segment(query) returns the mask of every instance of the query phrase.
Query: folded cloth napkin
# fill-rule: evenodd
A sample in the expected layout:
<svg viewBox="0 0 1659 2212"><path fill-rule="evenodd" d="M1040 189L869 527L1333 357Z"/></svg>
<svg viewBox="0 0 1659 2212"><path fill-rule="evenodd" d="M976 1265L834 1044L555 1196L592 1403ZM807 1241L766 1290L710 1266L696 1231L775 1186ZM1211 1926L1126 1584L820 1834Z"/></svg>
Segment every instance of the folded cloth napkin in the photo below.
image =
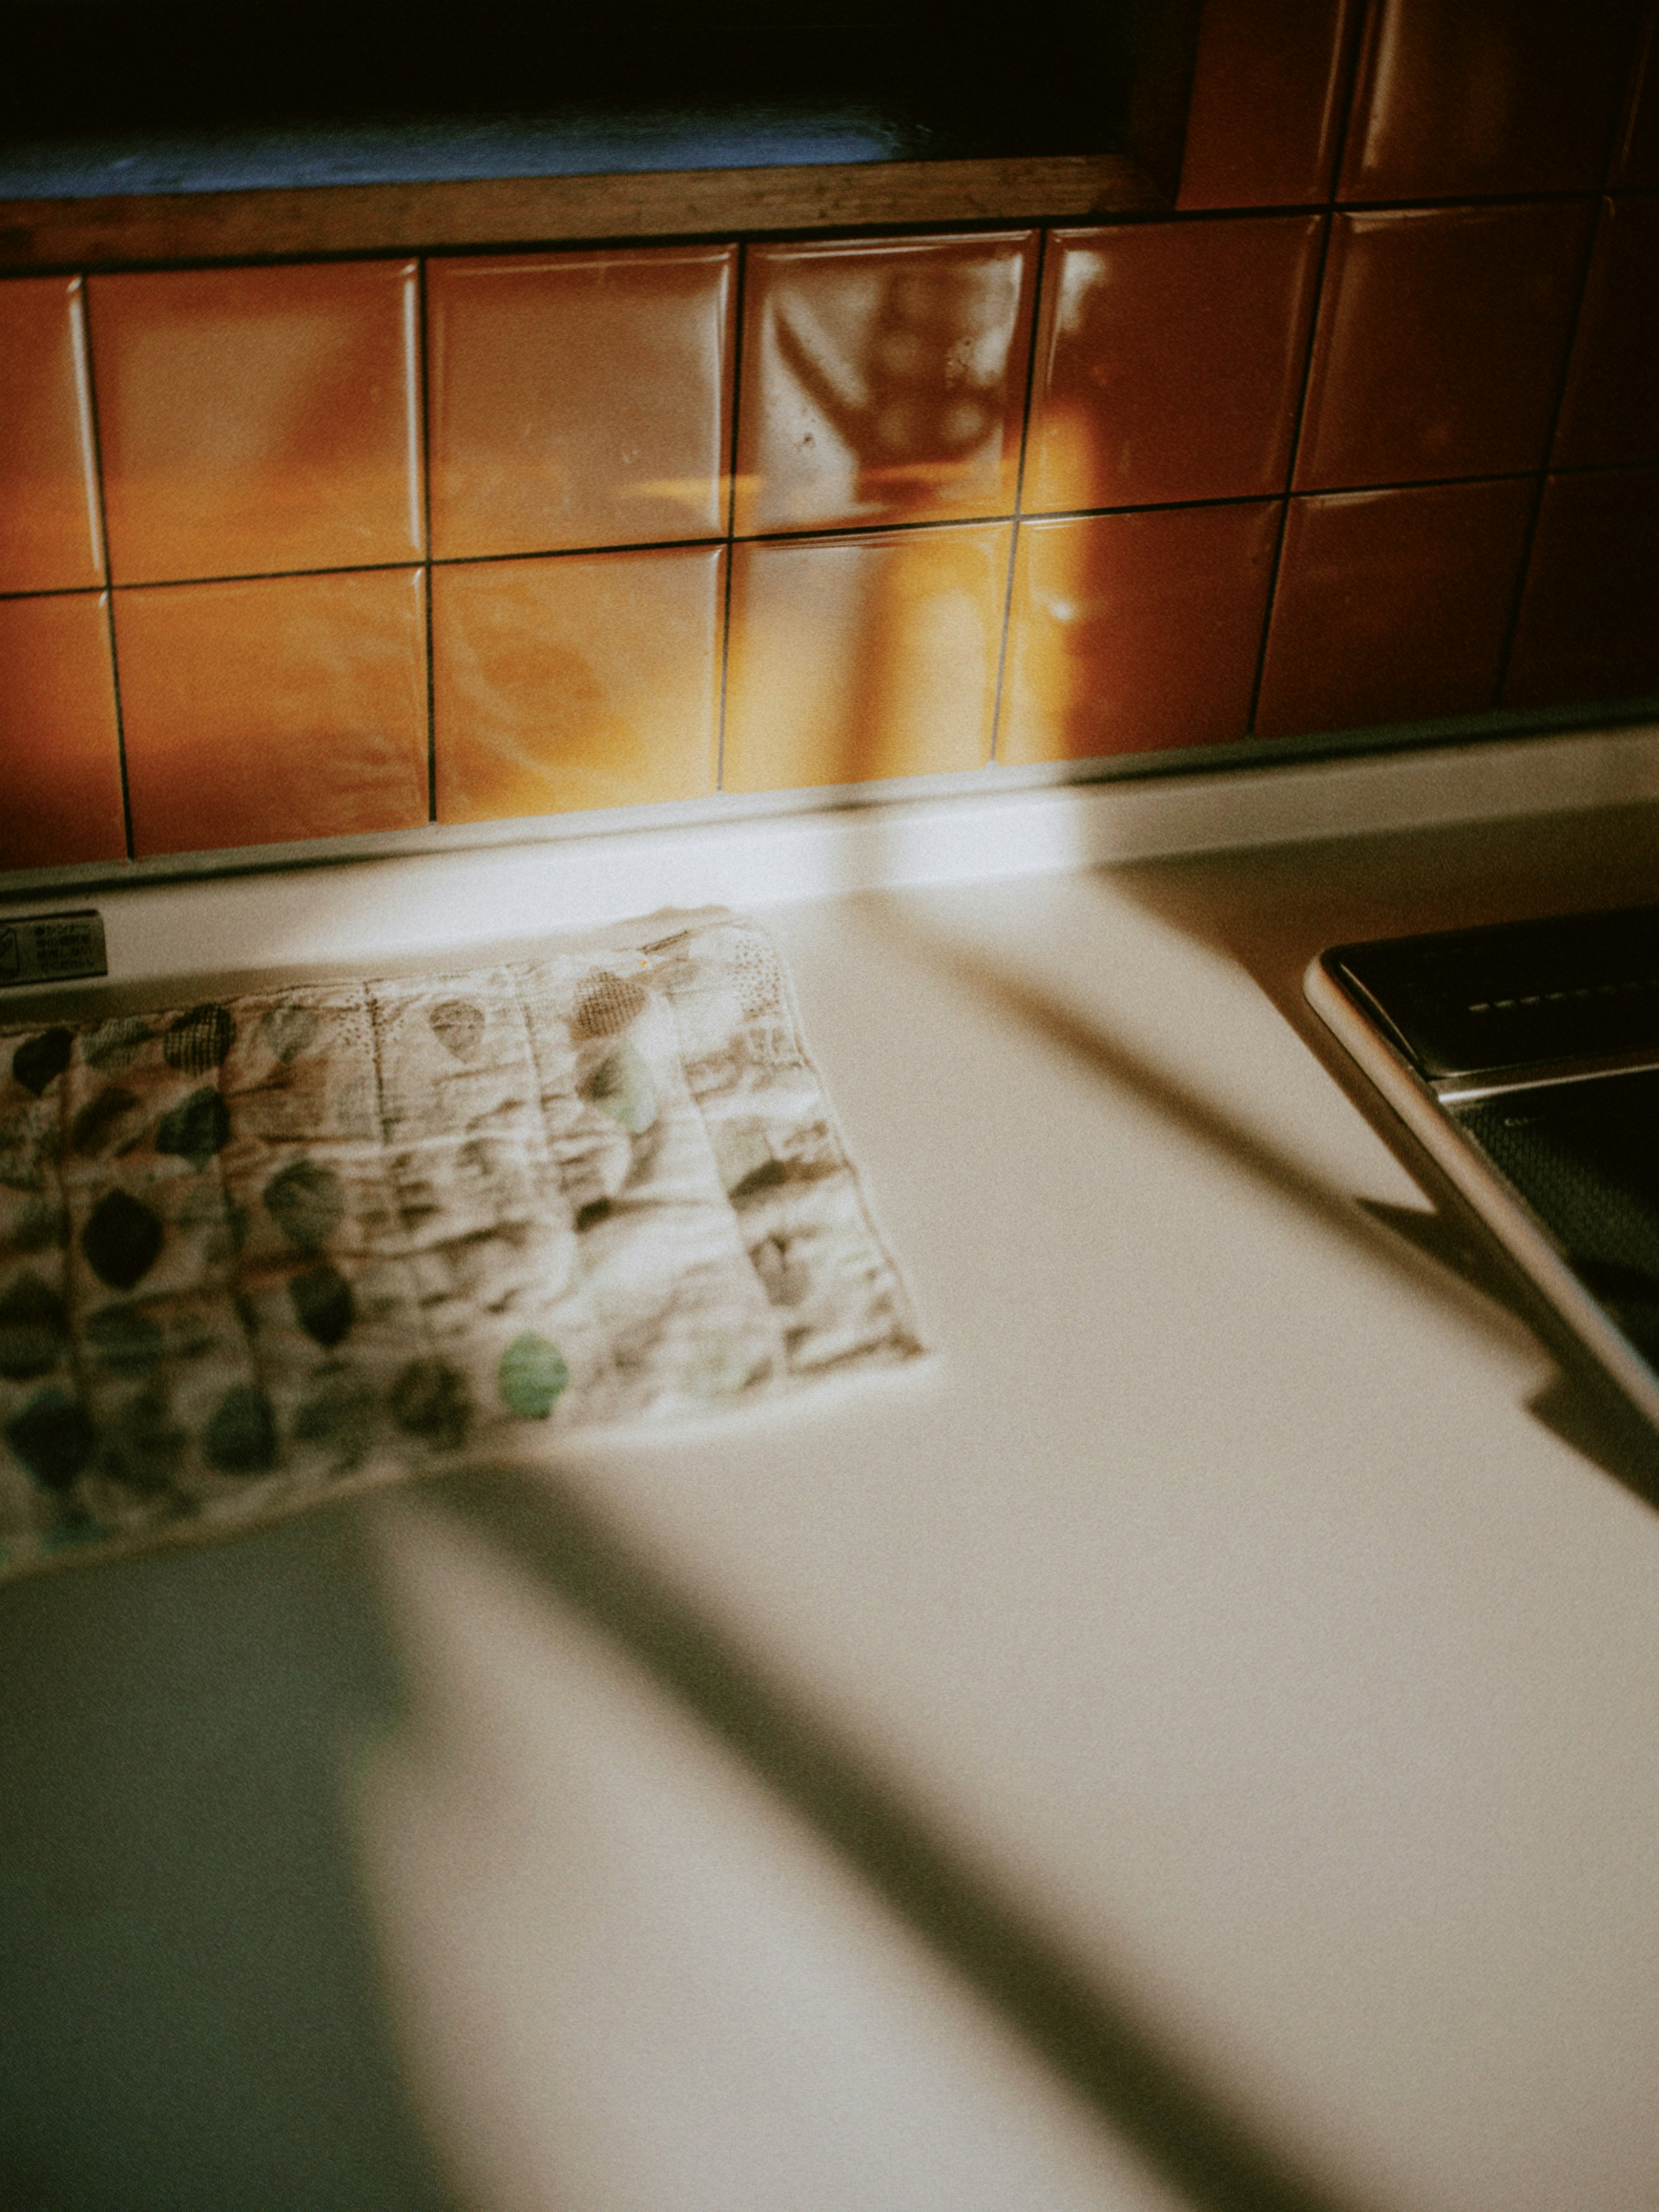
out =
<svg viewBox="0 0 1659 2212"><path fill-rule="evenodd" d="M223 1530L438 1462L521 1424L559 1431L704 1412L919 1351L907 1299L805 1052L786 974L758 927L725 913L649 920L541 960L449 975L315 986L0 1038L0 1573L162 1535Z"/></svg>

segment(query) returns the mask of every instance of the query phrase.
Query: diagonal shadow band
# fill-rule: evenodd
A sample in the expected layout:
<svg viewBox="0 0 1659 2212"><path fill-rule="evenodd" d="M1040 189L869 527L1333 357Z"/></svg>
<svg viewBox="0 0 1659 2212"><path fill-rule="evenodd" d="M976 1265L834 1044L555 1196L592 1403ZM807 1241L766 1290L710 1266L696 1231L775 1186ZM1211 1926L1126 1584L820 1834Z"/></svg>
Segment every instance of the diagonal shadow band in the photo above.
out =
<svg viewBox="0 0 1659 2212"><path fill-rule="evenodd" d="M1389 1216L1393 1210L1349 1198L1309 1173L1295 1158L1249 1130L1103 1028L1097 1019L984 955L927 929L890 898L874 893L860 901L860 910L902 951L928 964L993 1012L1010 1018L1078 1063L1148 1105L1181 1133L1242 1170L1323 1230L1363 1252L1369 1260L1408 1275L1415 1286L1427 1287L1465 1317L1490 1329L1496 1326L1493 1307L1507 1304L1496 1278L1480 1275L1469 1265L1454 1266L1426 1234L1412 1235Z"/></svg>
<svg viewBox="0 0 1659 2212"><path fill-rule="evenodd" d="M769 1681L763 1668L688 1599L636 1558L597 1512L550 1470L478 1466L435 1479L426 1493L504 1551L547 1592L587 1619L731 1747L1067 2085L1126 2138L1200 2212L1340 2212L1337 2203L1213 2092L1139 2019L1128 2001L1073 1965L1030 1916L957 1855L867 1763Z"/></svg>
<svg viewBox="0 0 1659 2212"><path fill-rule="evenodd" d="M1547 1430L1650 1506L1659 1506L1659 1447L1650 1430L1541 1295L1522 1277L1427 1156L1419 1157L1402 1125L1387 1138L1415 1181L1426 1186L1429 1205L1420 1212L1367 1199L1350 1199L1311 1176L1295 1159L1248 1130L1060 999L975 951L930 932L890 898L871 894L861 908L902 950L943 971L953 983L1156 1110L1182 1134L1231 1162L1313 1222L1432 1295L1466 1322L1497 1334L1500 1313L1512 1317L1538 1340L1559 1371L1527 1401L1527 1411ZM1372 1115L1374 1125L1392 1119L1379 1097Z"/></svg>

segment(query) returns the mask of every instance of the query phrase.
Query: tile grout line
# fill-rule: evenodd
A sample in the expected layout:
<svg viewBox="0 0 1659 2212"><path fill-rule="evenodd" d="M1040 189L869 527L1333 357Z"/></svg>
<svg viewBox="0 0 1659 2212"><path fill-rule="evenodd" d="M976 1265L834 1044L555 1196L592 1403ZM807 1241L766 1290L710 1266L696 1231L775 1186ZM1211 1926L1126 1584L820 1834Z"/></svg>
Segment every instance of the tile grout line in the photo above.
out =
<svg viewBox="0 0 1659 2212"><path fill-rule="evenodd" d="M726 525L723 540L724 569L720 630L714 792L719 794L724 788L732 604L735 551L735 513L744 303L748 246L740 240L736 246L736 275L732 310L731 416L727 448Z"/></svg>
<svg viewBox="0 0 1659 2212"><path fill-rule="evenodd" d="M1012 511L910 522L889 520L872 525L757 534L744 538L722 535L534 550L524 552L435 556L428 562L360 562L325 568L228 573L109 583L0 591L0 602L79 596L111 590L120 594L317 576L387 573L420 567L448 568L500 565L516 561L556 561L602 558L641 552L721 550L733 544L811 544L884 535L979 527L1016 520L1026 523L1081 520L1121 515L1152 514L1279 502L1286 494L1278 491L1213 495L1116 507L1042 509L1016 515ZM1539 471L1530 468L1445 477L1405 478L1375 483L1321 485L1297 496L1337 498L1382 492L1425 490L1501 482L1535 482ZM1564 465L1549 469L1551 476L1621 475L1659 468L1659 459Z"/></svg>
<svg viewBox="0 0 1659 2212"><path fill-rule="evenodd" d="M1332 208L1325 215L1308 325L1307 348L1297 400L1292 418L1283 490L1277 497L1279 511L1264 601L1260 642L1245 726L1245 735L1255 735L1279 586L1297 465L1312 380L1321 310L1335 212Z"/></svg>
<svg viewBox="0 0 1659 2212"><path fill-rule="evenodd" d="M1318 261L1308 321L1308 332L1301 385L1292 422L1279 523L1263 611L1260 646L1244 735L1255 734L1299 451L1312 385L1332 241L1336 222L1346 203L1339 204L1343 170L1366 57L1366 38L1373 14L1369 6L1357 9L1347 52L1339 60L1337 80L1338 126L1333 137Z"/></svg>
<svg viewBox="0 0 1659 2212"><path fill-rule="evenodd" d="M429 322L428 301L428 256L416 257L413 307L414 333L410 406L417 419L411 423L410 465L419 472L418 506L422 558L420 565L427 684L428 823L437 823L437 769L435 744L435 708L431 494L431 438L428 366Z"/></svg>
<svg viewBox="0 0 1659 2212"><path fill-rule="evenodd" d="M1026 373L1004 603L995 685L991 740L987 765L996 765L1001 730L1016 568L1020 542L1024 481L1029 451L1030 429L1034 404L1037 354L1044 301L1044 286L1050 229L1047 226L1038 231L1038 246L1033 286L1030 335L1027 348Z"/></svg>
<svg viewBox="0 0 1659 2212"><path fill-rule="evenodd" d="M109 548L101 435L93 371L92 349L86 277L76 276L71 319L72 340L95 490L95 507L100 545L105 626L109 651L126 860L131 863L136 860L125 736L114 615L115 594Z"/></svg>
<svg viewBox="0 0 1659 2212"><path fill-rule="evenodd" d="M1552 471L1550 464L1578 344L1583 310L1601 229L1605 195L1596 195L1574 307L1535 482L1531 509L1522 542L1520 562L1491 701L1495 708L1502 700L1510 674L1543 506Z"/></svg>

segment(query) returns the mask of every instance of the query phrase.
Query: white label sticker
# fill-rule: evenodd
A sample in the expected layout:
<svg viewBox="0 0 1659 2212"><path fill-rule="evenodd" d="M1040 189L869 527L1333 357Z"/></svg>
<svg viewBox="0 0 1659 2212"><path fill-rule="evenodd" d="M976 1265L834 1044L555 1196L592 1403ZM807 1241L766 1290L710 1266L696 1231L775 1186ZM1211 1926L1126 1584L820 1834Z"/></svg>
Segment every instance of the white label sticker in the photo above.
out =
<svg viewBox="0 0 1659 2212"><path fill-rule="evenodd" d="M0 988L51 981L105 975L108 970L102 917L94 909L74 912L0 920Z"/></svg>

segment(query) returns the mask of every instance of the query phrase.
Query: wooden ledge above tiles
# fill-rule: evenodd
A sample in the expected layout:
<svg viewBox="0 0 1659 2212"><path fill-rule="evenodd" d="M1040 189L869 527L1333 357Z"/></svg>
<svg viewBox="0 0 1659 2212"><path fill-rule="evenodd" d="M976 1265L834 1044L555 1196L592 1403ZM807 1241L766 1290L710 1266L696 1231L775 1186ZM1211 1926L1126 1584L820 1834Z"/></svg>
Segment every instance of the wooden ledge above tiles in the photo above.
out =
<svg viewBox="0 0 1659 2212"><path fill-rule="evenodd" d="M1133 155L1111 154L615 173L0 202L0 268L17 270L481 247L575 240L848 230L877 226L1080 220L1167 208L1170 197Z"/></svg>

